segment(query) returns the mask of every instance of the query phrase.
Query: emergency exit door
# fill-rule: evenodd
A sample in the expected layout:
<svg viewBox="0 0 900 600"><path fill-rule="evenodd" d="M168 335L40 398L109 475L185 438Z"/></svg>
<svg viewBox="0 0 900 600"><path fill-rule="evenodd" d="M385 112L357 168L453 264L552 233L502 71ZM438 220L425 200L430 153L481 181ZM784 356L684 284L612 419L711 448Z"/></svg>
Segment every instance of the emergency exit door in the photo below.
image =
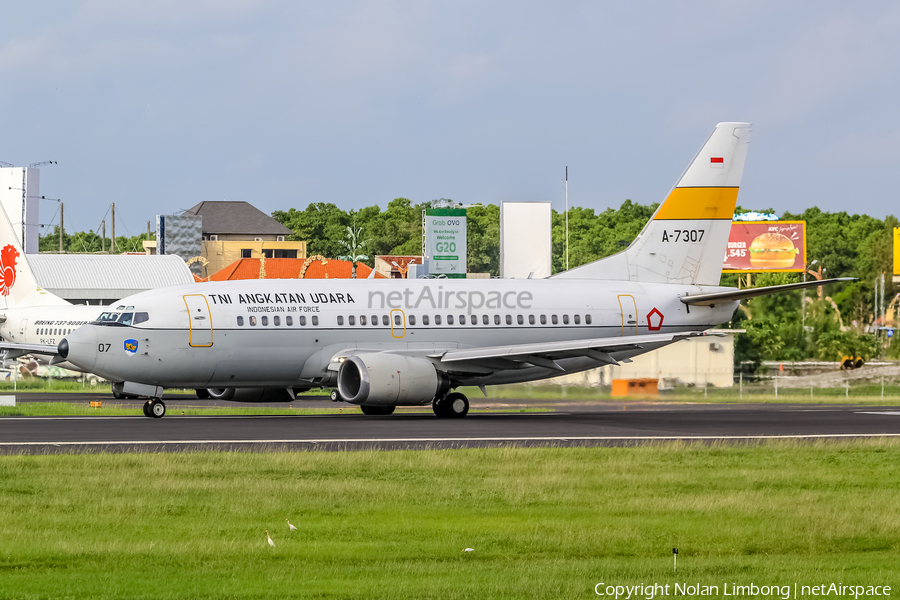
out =
<svg viewBox="0 0 900 600"><path fill-rule="evenodd" d="M183 298L188 311L189 323L189 344L193 347L207 347L212 346L213 342L212 337L212 326L208 302L205 296L198 294L186 295Z"/></svg>
<svg viewBox="0 0 900 600"><path fill-rule="evenodd" d="M618 295L618 300L620 307L622 322L621 336L632 335L637 335L638 331L638 321L636 305L634 297L630 295Z"/></svg>

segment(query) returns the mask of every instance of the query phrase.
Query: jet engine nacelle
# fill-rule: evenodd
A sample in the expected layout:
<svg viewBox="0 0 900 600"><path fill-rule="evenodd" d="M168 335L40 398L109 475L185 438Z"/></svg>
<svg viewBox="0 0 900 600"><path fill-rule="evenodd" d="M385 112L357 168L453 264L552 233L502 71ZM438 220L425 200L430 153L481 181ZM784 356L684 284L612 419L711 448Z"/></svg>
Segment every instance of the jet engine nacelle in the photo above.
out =
<svg viewBox="0 0 900 600"><path fill-rule="evenodd" d="M426 359L386 353L367 353L346 357L338 372L338 393L347 403L386 406L427 404L450 388L450 382L446 375L438 372L432 363Z"/></svg>
<svg viewBox="0 0 900 600"><path fill-rule="evenodd" d="M290 402L295 400L285 388L207 388L205 391L209 399L224 400L236 402L245 402L249 403L258 402ZM295 392L307 391L305 389L294 389Z"/></svg>

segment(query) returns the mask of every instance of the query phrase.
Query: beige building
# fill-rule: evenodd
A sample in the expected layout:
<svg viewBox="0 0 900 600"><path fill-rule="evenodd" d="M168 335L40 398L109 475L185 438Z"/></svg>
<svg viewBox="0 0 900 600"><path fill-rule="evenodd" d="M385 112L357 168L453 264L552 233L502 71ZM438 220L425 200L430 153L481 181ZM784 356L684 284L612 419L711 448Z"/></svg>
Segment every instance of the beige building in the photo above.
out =
<svg viewBox="0 0 900 600"><path fill-rule="evenodd" d="M659 389L667 389L684 385L702 387L730 387L734 385L734 333L740 330L713 330L709 333L725 334L690 338L635 357L631 363L623 363L617 366L611 365L580 373L566 375L543 381L548 384L587 387L612 386L612 379L659 379Z"/></svg>
<svg viewBox="0 0 900 600"><path fill-rule="evenodd" d="M204 275L208 276L216 272L242 258L306 258L306 241L286 241L292 231L250 204L242 201L204 201L187 210L184 214L194 214L202 217L202 255L208 262Z"/></svg>

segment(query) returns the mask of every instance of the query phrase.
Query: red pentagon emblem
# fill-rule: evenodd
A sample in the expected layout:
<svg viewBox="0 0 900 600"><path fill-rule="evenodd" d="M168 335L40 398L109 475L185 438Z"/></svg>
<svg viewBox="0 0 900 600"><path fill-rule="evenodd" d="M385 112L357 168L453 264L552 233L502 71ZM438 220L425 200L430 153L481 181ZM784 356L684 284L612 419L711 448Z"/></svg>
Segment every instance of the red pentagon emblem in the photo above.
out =
<svg viewBox="0 0 900 600"><path fill-rule="evenodd" d="M646 316L648 325L648 331L659 331L663 325L664 316L657 308L653 308ZM658 322L655 320L658 319Z"/></svg>
<svg viewBox="0 0 900 600"><path fill-rule="evenodd" d="M0 252L0 293L4 296L8 295L15 282L16 274L16 260L20 253L11 245L6 245Z"/></svg>

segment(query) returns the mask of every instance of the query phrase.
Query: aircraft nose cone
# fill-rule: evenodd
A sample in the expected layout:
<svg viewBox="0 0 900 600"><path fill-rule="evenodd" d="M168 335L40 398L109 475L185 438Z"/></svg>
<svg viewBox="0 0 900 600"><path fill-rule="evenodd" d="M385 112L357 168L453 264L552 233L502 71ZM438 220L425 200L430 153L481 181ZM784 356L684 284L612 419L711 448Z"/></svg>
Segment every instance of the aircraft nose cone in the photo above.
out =
<svg viewBox="0 0 900 600"><path fill-rule="evenodd" d="M96 365L97 359L97 348L96 333L91 325L84 325L71 333L59 343L58 350L61 357L71 363L83 370L89 371Z"/></svg>

